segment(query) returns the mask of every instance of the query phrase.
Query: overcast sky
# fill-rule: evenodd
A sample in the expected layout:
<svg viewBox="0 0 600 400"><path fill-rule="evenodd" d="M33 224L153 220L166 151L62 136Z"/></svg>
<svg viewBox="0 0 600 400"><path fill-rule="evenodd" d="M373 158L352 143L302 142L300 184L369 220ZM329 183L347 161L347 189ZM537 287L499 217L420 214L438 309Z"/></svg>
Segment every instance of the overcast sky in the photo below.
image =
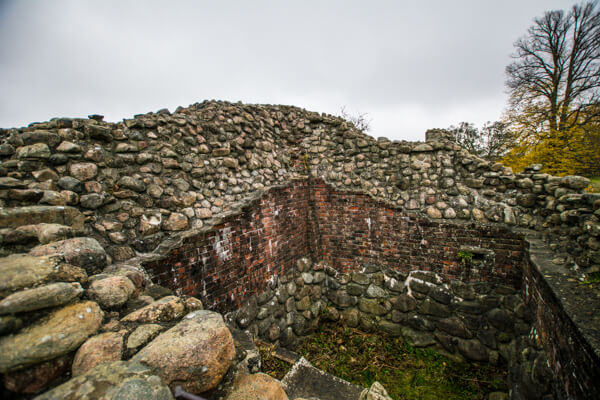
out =
<svg viewBox="0 0 600 400"><path fill-rule="evenodd" d="M370 135L394 139L423 140L425 130L468 121L478 125L499 119L506 106L504 67L510 62L513 43L524 34L534 18L551 9L569 9L573 1L537 0L321 1L300 0L258 1L254 0L168 1L0 0L0 128L18 127L55 117L83 117L95 113L105 115L105 120L114 121L167 107L171 110L207 99L218 99L248 103L290 104L315 111L339 114L343 105L351 114L366 113L372 121Z"/></svg>

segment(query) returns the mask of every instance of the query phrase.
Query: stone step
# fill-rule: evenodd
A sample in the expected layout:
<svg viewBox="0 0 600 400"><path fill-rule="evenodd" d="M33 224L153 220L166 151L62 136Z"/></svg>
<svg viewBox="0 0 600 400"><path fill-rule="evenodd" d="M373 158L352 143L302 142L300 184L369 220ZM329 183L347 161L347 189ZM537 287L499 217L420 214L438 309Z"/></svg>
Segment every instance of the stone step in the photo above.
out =
<svg viewBox="0 0 600 400"><path fill-rule="evenodd" d="M4 208L0 209L0 229L5 228L16 228L26 225L33 225L43 223L64 225L70 227L75 231L83 231L84 221L84 217L82 213L75 208L67 206L37 206L29 206L14 208Z"/></svg>
<svg viewBox="0 0 600 400"><path fill-rule="evenodd" d="M291 368L282 381L282 385L290 400L298 398L309 398L314 397L323 400L358 400L364 388L357 386L323 371L311 365L305 358L301 357Z"/></svg>
<svg viewBox="0 0 600 400"><path fill-rule="evenodd" d="M300 355L294 352L282 347L278 347L274 352L274 357L290 364L295 364L301 357Z"/></svg>

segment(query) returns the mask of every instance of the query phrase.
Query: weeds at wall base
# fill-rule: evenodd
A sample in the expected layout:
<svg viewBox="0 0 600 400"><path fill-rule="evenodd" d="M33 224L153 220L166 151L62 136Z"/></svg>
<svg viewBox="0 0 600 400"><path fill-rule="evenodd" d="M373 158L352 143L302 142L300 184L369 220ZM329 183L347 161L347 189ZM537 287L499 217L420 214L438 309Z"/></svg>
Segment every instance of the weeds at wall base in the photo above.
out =
<svg viewBox="0 0 600 400"><path fill-rule="evenodd" d="M400 338L393 338L373 333L368 333L334 324L324 324L318 332L305 338L297 351L316 367L359 386L368 387L375 381L381 382L393 399L487 399L490 392L507 391L506 372L494 366L472 363L461 363L453 361L431 349L412 347ZM265 372L278 379L283 377L291 365L274 357L272 349L262 346L263 368Z"/></svg>

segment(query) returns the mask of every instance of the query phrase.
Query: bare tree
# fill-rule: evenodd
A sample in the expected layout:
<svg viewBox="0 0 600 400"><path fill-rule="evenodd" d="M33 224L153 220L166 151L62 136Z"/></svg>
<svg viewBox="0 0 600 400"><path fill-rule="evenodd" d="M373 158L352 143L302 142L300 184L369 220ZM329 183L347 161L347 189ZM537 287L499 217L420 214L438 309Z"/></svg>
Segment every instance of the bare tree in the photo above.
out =
<svg viewBox="0 0 600 400"><path fill-rule="evenodd" d="M353 123L356 128L364 132L368 132L370 129L370 124L373 120L368 118L368 113L359 113L355 115L352 114L347 111L345 106L342 106L341 111L341 117L350 122Z"/></svg>
<svg viewBox="0 0 600 400"><path fill-rule="evenodd" d="M477 128L472 123L466 122L462 122L455 126L451 126L446 130L451 133L454 140L457 144L459 144L473 154L479 155L480 151L479 141L479 132Z"/></svg>
<svg viewBox="0 0 600 400"><path fill-rule="evenodd" d="M481 156L491 161L497 161L505 155L512 145L511 141L512 135L508 128L508 124L501 121L497 121L492 123L488 121L481 129L480 134L482 142L482 147Z"/></svg>
<svg viewBox="0 0 600 400"><path fill-rule="evenodd" d="M491 122L487 121L480 130L471 123L465 122L458 123L458 126L450 126L446 131L452 134L456 143L459 144L473 154L487 159L491 161L495 161L501 158L508 150L510 146L510 134L507 128L507 124L501 121Z"/></svg>
<svg viewBox="0 0 600 400"><path fill-rule="evenodd" d="M508 86L513 108L516 113L530 114L532 121L543 121L546 133L565 132L575 127L583 126L600 119L600 108L594 106L600 103L600 13L597 8L598 0L575 5L568 13L561 11L550 11L545 13L543 17L535 19L534 25L529 28L527 35L515 43L516 52L513 56L514 60L506 69Z"/></svg>

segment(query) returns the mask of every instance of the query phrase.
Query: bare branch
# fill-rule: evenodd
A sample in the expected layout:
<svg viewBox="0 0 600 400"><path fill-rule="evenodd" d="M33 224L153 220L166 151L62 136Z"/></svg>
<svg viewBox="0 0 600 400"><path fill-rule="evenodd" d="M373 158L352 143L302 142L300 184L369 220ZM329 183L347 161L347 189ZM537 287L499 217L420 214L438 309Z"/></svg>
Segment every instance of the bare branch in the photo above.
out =
<svg viewBox="0 0 600 400"><path fill-rule="evenodd" d="M370 129L370 125L373 119L368 118L368 113L359 113L354 115L346 111L346 107L342 105L340 112L341 117L350 122L353 123L356 128L364 132L368 132Z"/></svg>

